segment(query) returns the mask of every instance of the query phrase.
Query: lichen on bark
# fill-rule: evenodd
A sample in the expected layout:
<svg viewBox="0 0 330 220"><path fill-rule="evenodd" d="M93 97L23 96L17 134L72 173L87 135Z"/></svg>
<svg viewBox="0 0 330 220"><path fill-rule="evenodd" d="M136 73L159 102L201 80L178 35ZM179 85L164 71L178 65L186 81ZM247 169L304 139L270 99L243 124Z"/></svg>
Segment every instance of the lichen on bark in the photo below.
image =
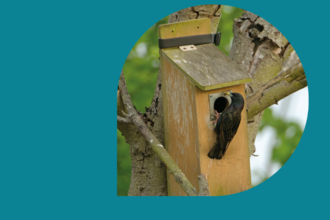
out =
<svg viewBox="0 0 330 220"><path fill-rule="evenodd" d="M234 28L233 26L234 35L233 44L229 55L237 64L242 66L252 78L252 82L246 85L248 120L248 133L249 151L252 155L255 151L255 144L254 144L263 113L263 110L272 104L276 104L279 100L296 91L306 86L308 84L303 82L304 74L303 69L299 74L303 76L298 83L294 82L290 83L278 82L270 88L265 88L262 92L257 91L284 71L290 68L300 60L297 56L291 56L296 53L293 48L286 38L272 25L262 18L248 11L244 11L241 17L234 20ZM254 96L259 93L260 99L252 101L248 99ZM288 61L291 57L293 61Z"/></svg>

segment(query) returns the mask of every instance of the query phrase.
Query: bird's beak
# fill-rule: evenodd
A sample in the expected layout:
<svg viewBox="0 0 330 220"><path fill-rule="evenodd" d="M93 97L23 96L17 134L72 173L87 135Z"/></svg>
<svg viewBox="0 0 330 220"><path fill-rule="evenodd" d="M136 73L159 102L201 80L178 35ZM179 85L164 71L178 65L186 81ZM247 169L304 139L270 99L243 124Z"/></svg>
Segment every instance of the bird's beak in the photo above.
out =
<svg viewBox="0 0 330 220"><path fill-rule="evenodd" d="M225 97L226 96L229 96L231 94L228 92L224 92Z"/></svg>

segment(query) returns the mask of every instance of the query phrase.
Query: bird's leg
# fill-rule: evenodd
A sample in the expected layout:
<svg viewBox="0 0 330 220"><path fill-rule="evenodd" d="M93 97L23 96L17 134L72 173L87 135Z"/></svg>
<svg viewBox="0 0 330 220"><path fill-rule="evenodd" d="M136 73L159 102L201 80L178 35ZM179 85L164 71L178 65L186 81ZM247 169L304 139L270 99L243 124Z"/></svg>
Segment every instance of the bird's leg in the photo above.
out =
<svg viewBox="0 0 330 220"><path fill-rule="evenodd" d="M215 110L215 112L214 116L216 116L216 120L214 122L213 120L214 126L216 125L218 120L219 120L220 115L221 114L216 111L218 110Z"/></svg>

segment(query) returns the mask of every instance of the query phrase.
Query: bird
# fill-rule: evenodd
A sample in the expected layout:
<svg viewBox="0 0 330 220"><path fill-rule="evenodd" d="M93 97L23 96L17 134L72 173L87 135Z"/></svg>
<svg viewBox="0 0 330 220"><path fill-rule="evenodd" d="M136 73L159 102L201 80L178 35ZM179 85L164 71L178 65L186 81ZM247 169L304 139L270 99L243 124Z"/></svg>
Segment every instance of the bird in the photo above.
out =
<svg viewBox="0 0 330 220"><path fill-rule="evenodd" d="M230 143L236 134L237 131L240 124L241 118L241 113L244 107L244 100L241 94L237 93L225 92L224 95L231 97L231 103L222 113L218 113L215 109L216 120L214 121L215 125L214 131L216 132L216 141L213 147L209 153L208 152L208 157L212 159L218 159L218 160L222 159Z"/></svg>

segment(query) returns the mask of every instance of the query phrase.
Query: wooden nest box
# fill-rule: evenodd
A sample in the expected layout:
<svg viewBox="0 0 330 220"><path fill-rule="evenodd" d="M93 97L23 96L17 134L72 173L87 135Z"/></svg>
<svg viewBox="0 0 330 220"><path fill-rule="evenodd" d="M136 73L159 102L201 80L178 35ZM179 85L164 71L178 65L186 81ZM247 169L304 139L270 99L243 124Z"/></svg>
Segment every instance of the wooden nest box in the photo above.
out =
<svg viewBox="0 0 330 220"><path fill-rule="evenodd" d="M211 195L226 195L241 192L251 187L250 165L248 147L246 106L243 110L241 122L237 132L229 146L224 157L220 160L210 159L207 155L216 142L216 134L212 123L214 111L222 112L228 105L228 101L222 94L227 91L239 93L245 98L245 83L252 81L248 74L214 45L210 44L195 45L197 49L189 51L184 51L176 47L161 49L160 55L162 82L163 107L165 134L165 148L192 184L198 191L198 174L204 174L207 178ZM209 19L198 19L182 22L163 25L159 26L159 39L166 39L198 35L211 34L211 24ZM172 196L182 196L186 195L172 175L168 174L168 193Z"/></svg>

